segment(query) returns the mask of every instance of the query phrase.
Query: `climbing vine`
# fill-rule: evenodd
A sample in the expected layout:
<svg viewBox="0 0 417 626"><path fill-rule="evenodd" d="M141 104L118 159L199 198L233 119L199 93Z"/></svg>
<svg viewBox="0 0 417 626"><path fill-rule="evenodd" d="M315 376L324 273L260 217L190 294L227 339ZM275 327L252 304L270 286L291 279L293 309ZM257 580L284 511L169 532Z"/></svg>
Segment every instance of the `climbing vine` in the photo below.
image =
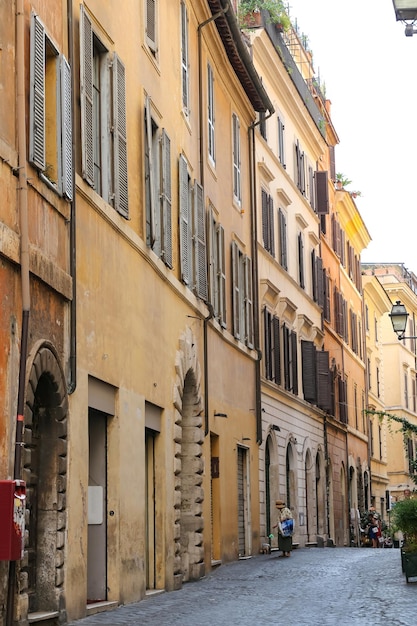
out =
<svg viewBox="0 0 417 626"><path fill-rule="evenodd" d="M417 425L410 422L405 418L383 411L369 410L365 410L365 413L369 415L375 415L382 421L385 416L389 422L388 426L390 427L390 422L395 422L401 425L397 432L402 432L404 445L407 454L408 452L407 439L413 434L417 436ZM409 475L412 481L417 485L417 459L409 459L409 469L410 473Z"/></svg>

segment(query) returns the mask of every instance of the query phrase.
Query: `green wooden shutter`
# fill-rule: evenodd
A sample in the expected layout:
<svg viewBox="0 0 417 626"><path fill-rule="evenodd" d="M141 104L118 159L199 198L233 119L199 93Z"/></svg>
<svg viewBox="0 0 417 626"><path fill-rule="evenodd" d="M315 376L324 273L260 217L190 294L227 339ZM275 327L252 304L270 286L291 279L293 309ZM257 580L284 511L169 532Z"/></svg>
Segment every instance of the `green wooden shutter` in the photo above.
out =
<svg viewBox="0 0 417 626"><path fill-rule="evenodd" d="M62 55L61 60L61 100L62 140L61 152L62 166L62 194L71 201L73 198L73 174L72 151L72 102L71 79L71 69L66 59Z"/></svg>
<svg viewBox="0 0 417 626"><path fill-rule="evenodd" d="M82 175L89 185L94 186L94 162L93 139L93 37L91 21L83 5L80 8L80 93L81 115L81 136L82 148L81 152L82 160Z"/></svg>
<svg viewBox="0 0 417 626"><path fill-rule="evenodd" d="M208 297L207 290L207 273L206 250L205 220L204 191L201 185L197 181L194 184L194 232L195 252L196 292L199 297L206 301Z"/></svg>
<svg viewBox="0 0 417 626"><path fill-rule="evenodd" d="M31 13L31 27L30 46L31 50L30 59L30 122L29 145L29 161L42 170L44 170L46 165L45 160L45 31L43 25L35 14Z"/></svg>
<svg viewBox="0 0 417 626"><path fill-rule="evenodd" d="M170 140L165 130L163 128L161 138L161 165L162 173L161 178L162 186L161 191L162 219L163 229L161 247L162 245L161 255L166 265L171 268L173 267L172 252L172 206L171 163Z"/></svg>
<svg viewBox="0 0 417 626"><path fill-rule="evenodd" d="M114 197L114 208L127 219L129 215L128 208L128 177L127 154L127 134L126 111L126 88L125 69L124 65L115 52L113 59L112 73L113 75L113 175Z"/></svg>
<svg viewBox="0 0 417 626"><path fill-rule="evenodd" d="M180 205L179 209L180 229L180 245L181 273L182 279L185 284L190 285L191 281L191 245L190 228L189 185L187 161L181 154L179 160L179 201Z"/></svg>

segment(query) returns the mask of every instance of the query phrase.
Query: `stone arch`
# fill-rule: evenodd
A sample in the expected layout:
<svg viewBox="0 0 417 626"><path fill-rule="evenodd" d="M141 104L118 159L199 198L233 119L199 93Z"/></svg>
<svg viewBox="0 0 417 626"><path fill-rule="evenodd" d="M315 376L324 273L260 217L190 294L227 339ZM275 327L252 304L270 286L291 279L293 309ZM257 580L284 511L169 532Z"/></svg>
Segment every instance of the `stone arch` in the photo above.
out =
<svg viewBox="0 0 417 626"><path fill-rule="evenodd" d="M64 562L66 523L66 496L68 416L68 398L64 373L56 350L49 341L41 341L36 343L28 356L26 394L24 416L24 453L22 457L22 474L26 484L26 533L25 556L21 570L21 601L27 605L29 614L40 611L66 621L64 586Z"/></svg>
<svg viewBox="0 0 417 626"><path fill-rule="evenodd" d="M174 393L175 427L174 441L176 466L175 479L174 517L175 529L174 587L179 588L183 582L198 579L204 576L203 515L203 505L204 495L202 486L204 465L203 458L204 431L203 426L203 407L201 389L201 371L197 356L196 342L191 329L187 328L181 336L176 357L176 379Z"/></svg>

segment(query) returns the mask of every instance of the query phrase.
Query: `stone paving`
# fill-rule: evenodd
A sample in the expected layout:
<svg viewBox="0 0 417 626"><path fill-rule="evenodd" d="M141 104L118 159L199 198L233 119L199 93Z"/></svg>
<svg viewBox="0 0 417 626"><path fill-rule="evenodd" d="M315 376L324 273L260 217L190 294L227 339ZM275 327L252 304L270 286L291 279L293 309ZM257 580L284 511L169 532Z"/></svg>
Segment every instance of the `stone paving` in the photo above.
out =
<svg viewBox="0 0 417 626"><path fill-rule="evenodd" d="M417 626L417 583L407 583L401 569L400 549L342 548L297 548L290 558L279 558L277 552L220 566L200 581L184 584L181 590L150 596L141 601L72 622L71 626L252 626L272 625L307 626Z"/></svg>

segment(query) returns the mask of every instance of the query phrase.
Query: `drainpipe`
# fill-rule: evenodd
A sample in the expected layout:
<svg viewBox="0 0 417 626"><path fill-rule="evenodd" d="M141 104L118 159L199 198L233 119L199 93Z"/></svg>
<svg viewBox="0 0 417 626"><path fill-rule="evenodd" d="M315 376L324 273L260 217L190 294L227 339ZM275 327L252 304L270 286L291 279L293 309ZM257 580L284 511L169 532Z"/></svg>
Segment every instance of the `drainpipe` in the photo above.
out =
<svg viewBox="0 0 417 626"><path fill-rule="evenodd" d="M204 402L205 424L205 435L209 434L209 397L208 388L209 384L208 371L208 322L214 318L214 311L213 306L208 301L206 304L209 309L209 315L204 318L203 324L204 346L204 390L205 395Z"/></svg>
<svg viewBox="0 0 417 626"><path fill-rule="evenodd" d="M256 176L256 156L255 133L255 127L260 124L260 120L251 124L248 129L248 135L250 166L250 199L251 229L252 239L251 243L252 265L253 302L254 320L254 346L257 353L257 358L255 362L255 407L256 429L256 439L258 444L262 443L262 417L261 394L261 374L260 367L262 356L262 352L260 348L260 340L259 283L257 240L257 215ZM265 117L265 120L271 117L274 113L274 109L271 104L269 111L269 115Z"/></svg>
<svg viewBox="0 0 417 626"><path fill-rule="evenodd" d="M73 190L70 213L70 273L72 280L72 297L70 305L70 344L69 367L67 390L68 394L72 394L75 391L77 383L77 374L76 370L77 360L76 310L76 204L75 162L76 154L75 123L76 87L74 57L73 14L73 4L72 0L67 0L68 51L69 63L71 70L71 114L72 136L72 186Z"/></svg>
<svg viewBox="0 0 417 626"><path fill-rule="evenodd" d="M229 9L229 2L225 8L198 25L197 34L198 32L198 66L199 70L198 79L199 107L199 144L200 174L200 183L204 189L204 140L203 142L204 131L203 124L204 126L202 106L203 98L202 74L202 28L214 21ZM214 318L214 310L210 302L205 302L210 312L203 320L203 340L204 380L204 403L205 425L204 430L206 436L209 432L209 395L208 390L209 386L208 363L208 322Z"/></svg>
<svg viewBox="0 0 417 626"><path fill-rule="evenodd" d="M20 220L20 262L22 309L22 322L18 390L15 441L14 469L13 471L14 479L20 479L23 438L24 412L26 377L26 365L28 349L28 335L30 308L29 244L28 226L27 191L26 145L25 100L24 29L25 25L24 6L24 0L16 0L16 73L18 153L18 190L17 197ZM6 622L6 626L12 626L14 610L16 567L16 561L10 561L9 568Z"/></svg>
<svg viewBox="0 0 417 626"><path fill-rule="evenodd" d="M227 12L230 7L229 2L227 2L225 7L214 15L209 18L198 25L197 31L198 37L198 66L199 70L198 79L199 107L199 147L200 169L200 183L204 188L204 169L203 165L204 161L204 141L203 143L204 130L203 125L204 125L202 108L203 96L202 78L203 74L202 67L202 28L214 21Z"/></svg>

